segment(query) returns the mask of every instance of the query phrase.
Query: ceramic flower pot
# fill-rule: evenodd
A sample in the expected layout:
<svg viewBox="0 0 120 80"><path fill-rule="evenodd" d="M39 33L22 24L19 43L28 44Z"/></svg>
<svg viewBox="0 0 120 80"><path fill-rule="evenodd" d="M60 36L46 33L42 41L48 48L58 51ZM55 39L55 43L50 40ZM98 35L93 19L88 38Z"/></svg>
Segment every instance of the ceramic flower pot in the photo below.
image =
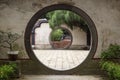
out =
<svg viewBox="0 0 120 80"><path fill-rule="evenodd" d="M8 54L8 59L11 61L16 61L17 60L19 51L9 51Z"/></svg>

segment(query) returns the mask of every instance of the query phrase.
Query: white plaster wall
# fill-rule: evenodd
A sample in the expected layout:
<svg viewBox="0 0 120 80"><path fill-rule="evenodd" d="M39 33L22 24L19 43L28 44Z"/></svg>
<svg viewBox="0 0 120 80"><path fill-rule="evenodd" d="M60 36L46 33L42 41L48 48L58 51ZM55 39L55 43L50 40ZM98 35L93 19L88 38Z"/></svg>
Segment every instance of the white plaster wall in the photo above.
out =
<svg viewBox="0 0 120 80"><path fill-rule="evenodd" d="M50 27L49 29L49 24L47 23L42 23L40 27L35 29L35 44L49 44L49 36L51 31L52 31Z"/></svg>
<svg viewBox="0 0 120 80"><path fill-rule="evenodd" d="M50 32L53 30L49 27L49 23L42 23L40 27L35 29L35 47L38 48L47 48L48 45L50 48L49 38ZM86 33L78 27L74 27L74 29L72 30L65 25L63 25L61 26L69 30L71 33L73 37L73 40L72 45L78 45L82 46L87 45L86 40Z"/></svg>
<svg viewBox="0 0 120 80"><path fill-rule="evenodd" d="M84 45L83 46L87 45L87 39L86 32L85 32L81 29L78 27L74 26L73 30L70 29L67 25L64 24L60 26L63 27L67 29L71 32L73 39L72 45L82 45L80 46Z"/></svg>
<svg viewBox="0 0 120 80"><path fill-rule="evenodd" d="M77 6L83 10L88 14L95 24L98 34L98 45L97 50L95 54L94 58L99 58L101 54L101 52L107 48L110 44L112 44L116 43L120 45L120 32L119 34L120 28L120 22L119 24L120 18L120 1L118 0L85 0L87 1L82 0L78 1L79 0L74 0L75 2L76 4L77 2L76 6ZM83 4L85 5L82 5Z"/></svg>
<svg viewBox="0 0 120 80"><path fill-rule="evenodd" d="M27 24L33 15L39 10L46 6L62 2L66 2L72 4L77 7L81 9L87 13L94 22L96 26L98 33L98 45L97 50L94 57L97 58L100 56L101 51L107 48L109 44L114 43L120 44L120 32L119 34L120 28L120 0L66 0L68 1L62 0L0 0L0 29L5 30L8 28L11 28L13 32L17 32L20 33L25 30ZM20 45L23 45L24 48L24 39L20 39L22 40L19 40ZM1 53L2 55L2 52Z"/></svg>
<svg viewBox="0 0 120 80"><path fill-rule="evenodd" d="M40 27L35 29L35 47L42 48L47 48L48 45L50 45L49 40L49 36L52 30L49 26L49 24L47 23L42 23Z"/></svg>
<svg viewBox="0 0 120 80"><path fill-rule="evenodd" d="M81 45L86 46L87 45L87 41L86 37L87 39L86 33L82 30L79 28L78 27L74 28L71 32L73 37L73 41L72 45Z"/></svg>

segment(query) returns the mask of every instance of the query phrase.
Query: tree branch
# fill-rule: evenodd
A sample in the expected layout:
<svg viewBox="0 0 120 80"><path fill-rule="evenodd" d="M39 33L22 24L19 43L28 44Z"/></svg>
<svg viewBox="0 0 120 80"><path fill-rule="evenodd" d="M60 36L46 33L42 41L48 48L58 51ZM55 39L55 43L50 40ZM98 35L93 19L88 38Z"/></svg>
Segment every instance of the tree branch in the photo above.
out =
<svg viewBox="0 0 120 80"><path fill-rule="evenodd" d="M2 45L0 45L1 47L6 48L10 48L10 47Z"/></svg>

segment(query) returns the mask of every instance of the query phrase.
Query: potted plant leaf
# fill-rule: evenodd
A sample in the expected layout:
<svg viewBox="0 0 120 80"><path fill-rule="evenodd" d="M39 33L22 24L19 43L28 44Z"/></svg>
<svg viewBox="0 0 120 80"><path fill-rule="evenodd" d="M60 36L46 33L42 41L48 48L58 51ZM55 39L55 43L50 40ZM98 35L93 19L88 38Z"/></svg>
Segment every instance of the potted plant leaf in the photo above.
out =
<svg viewBox="0 0 120 80"><path fill-rule="evenodd" d="M8 53L8 57L11 61L15 61L17 58L19 51L19 46L16 42L17 40L21 38L22 35L18 34L19 33L14 33L9 31L5 32L6 31L0 31L0 46L4 48L8 48L9 49Z"/></svg>

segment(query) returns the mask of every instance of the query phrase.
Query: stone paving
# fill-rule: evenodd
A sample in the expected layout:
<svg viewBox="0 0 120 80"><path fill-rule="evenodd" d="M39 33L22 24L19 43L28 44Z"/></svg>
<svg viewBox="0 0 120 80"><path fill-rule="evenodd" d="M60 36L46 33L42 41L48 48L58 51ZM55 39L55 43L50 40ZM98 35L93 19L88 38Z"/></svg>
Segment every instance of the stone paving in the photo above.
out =
<svg viewBox="0 0 120 80"><path fill-rule="evenodd" d="M67 70L75 67L82 63L86 58L89 53L89 51L87 50L34 50L34 52L36 56L39 60L41 62L46 66L53 69L58 70Z"/></svg>
<svg viewBox="0 0 120 80"><path fill-rule="evenodd" d="M109 80L107 78L99 75L25 75L25 76L18 79L16 80Z"/></svg>

